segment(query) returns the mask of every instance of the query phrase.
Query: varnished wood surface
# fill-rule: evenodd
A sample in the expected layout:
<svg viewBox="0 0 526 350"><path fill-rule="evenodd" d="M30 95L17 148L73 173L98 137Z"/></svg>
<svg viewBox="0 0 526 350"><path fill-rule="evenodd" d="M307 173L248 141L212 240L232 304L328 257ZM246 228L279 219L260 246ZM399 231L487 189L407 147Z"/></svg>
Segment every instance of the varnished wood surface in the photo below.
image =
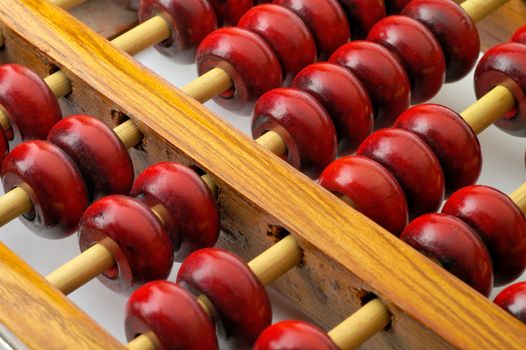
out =
<svg viewBox="0 0 526 350"><path fill-rule="evenodd" d="M48 5L43 0L17 0L8 5L0 1L0 20L5 28L6 46L3 58L28 64L42 74L51 70L53 65L60 66L73 81L73 93L69 98L69 105L81 106L80 110L96 115L113 125L123 119L123 113L134 119L146 135L141 146L134 151L136 165L141 168L153 161L171 159L197 165L211 173L220 186L219 197L223 227L227 234L221 237L221 245L231 248L249 260L273 242L266 234L275 231L275 226L284 227L296 237L306 252L303 263L275 284L276 289L303 308L308 315L329 329L346 317L361 304L361 299L368 291L377 294L387 304L394 315L391 329L375 337L366 347L387 348L440 348L447 347L521 349L526 343L526 328L472 290L322 189L305 177L212 115L196 102L189 100L163 81L111 47L108 43L64 13Z"/></svg>
<svg viewBox="0 0 526 350"><path fill-rule="evenodd" d="M19 341L29 348L37 350L44 349L48 350L55 349L59 350L68 349L125 349L122 345L74 305L61 293L50 285L46 281L0 242L0 323L10 331L17 339L13 340L14 346Z"/></svg>

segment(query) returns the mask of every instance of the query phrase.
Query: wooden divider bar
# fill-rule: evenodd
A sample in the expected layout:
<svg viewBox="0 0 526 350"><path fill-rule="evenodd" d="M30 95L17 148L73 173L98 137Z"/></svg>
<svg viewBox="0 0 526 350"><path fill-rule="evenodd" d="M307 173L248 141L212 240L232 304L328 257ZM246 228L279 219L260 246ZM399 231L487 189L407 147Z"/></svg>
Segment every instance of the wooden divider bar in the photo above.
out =
<svg viewBox="0 0 526 350"><path fill-rule="evenodd" d="M274 288L304 309L305 313L324 327L331 328L359 307L367 293L374 293L387 305L394 316L391 328L374 337L365 347L394 348L464 348L521 349L526 343L526 327L473 290L326 191L192 100L115 48L105 40L64 12L40 0L14 0L0 3L0 21L6 41L6 47L0 58L27 64L41 74L47 74L53 65L59 66L72 81L73 92L68 98L66 107L81 106L82 111L99 117L112 126L122 121L126 115L133 119L145 135L142 144L133 151L134 161L138 171L154 161L173 160L199 166L210 174L219 186L219 200L223 231L219 245L233 250L247 259L254 257L274 242L267 236L276 233L276 227L282 227L294 235L304 251L304 262L273 284Z"/></svg>

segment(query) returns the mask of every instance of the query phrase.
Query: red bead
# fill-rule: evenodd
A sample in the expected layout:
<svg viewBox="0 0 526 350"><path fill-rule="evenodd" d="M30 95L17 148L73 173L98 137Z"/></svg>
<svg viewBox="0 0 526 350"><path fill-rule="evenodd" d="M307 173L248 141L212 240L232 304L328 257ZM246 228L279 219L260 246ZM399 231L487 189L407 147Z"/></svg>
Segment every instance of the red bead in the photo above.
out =
<svg viewBox="0 0 526 350"><path fill-rule="evenodd" d="M494 124L509 134L526 137L526 46L518 43L507 43L496 46L487 51L478 64L475 73L475 90L476 94L479 99L494 88L495 86L502 85L506 87L513 93L516 103L516 107L507 113L499 120Z"/></svg>
<svg viewBox="0 0 526 350"><path fill-rule="evenodd" d="M331 63L317 63L304 68L294 79L291 86L307 92L316 98L325 108L334 123L338 137L338 147L341 154L353 153L360 143L372 132L373 126L372 105L366 90L357 78L345 68Z"/></svg>
<svg viewBox="0 0 526 350"><path fill-rule="evenodd" d="M345 45L340 48L331 56L330 61L338 64L348 69L361 81L368 93L372 102L375 116L375 128L378 129L391 126L398 115L409 107L410 97L410 85L408 77L404 69L398 60L386 49L378 44L365 41L355 41Z"/></svg>
<svg viewBox="0 0 526 350"><path fill-rule="evenodd" d="M314 37L320 60L326 59L340 46L346 43L350 38L350 28L344 11L337 0L326 0L322 1L316 0L274 0L273 3L288 8L296 13L304 21L311 31Z"/></svg>
<svg viewBox="0 0 526 350"><path fill-rule="evenodd" d="M433 151L439 160L444 173L446 189L448 195L462 187L474 184L479 177L482 165L482 158L480 146L477 136L458 114L450 109L439 105L431 104L425 104L412 107L400 115L394 126L408 130L414 133L424 140Z"/></svg>
<svg viewBox="0 0 526 350"><path fill-rule="evenodd" d="M131 196L136 196L151 208L156 208L156 212L161 216L165 227L171 238L174 246L176 260L181 261L190 253L201 248L214 246L218 238L220 226L218 210L214 196L208 187L194 171L183 165L172 162L161 162L147 168L137 177L131 192Z"/></svg>
<svg viewBox="0 0 526 350"><path fill-rule="evenodd" d="M208 350L218 349L215 328L209 317L194 297L175 283L164 281L154 281L146 284L135 291L130 297L126 306L126 315L125 326L127 339L130 341L141 334L153 332L163 349Z"/></svg>
<svg viewBox="0 0 526 350"><path fill-rule="evenodd" d="M253 350L287 350L291 349L314 350L335 350L339 349L323 330L306 322L293 320L288 320L279 322L267 328L259 337L254 345Z"/></svg>
<svg viewBox="0 0 526 350"><path fill-rule="evenodd" d="M130 197L119 195L111 195L94 202L85 212L79 225L78 237L81 251L85 250L97 243L103 244L111 251L116 265L103 274L98 276L99 280L110 289L120 293L129 293L144 283L155 280L167 278L173 265L173 249L169 236L158 219L150 209L140 201Z"/></svg>
<svg viewBox="0 0 526 350"><path fill-rule="evenodd" d="M389 14L396 14L400 13L407 4L413 0L384 0L388 15Z"/></svg>
<svg viewBox="0 0 526 350"><path fill-rule="evenodd" d="M468 74L475 65L477 61L480 51L480 41L478 31L470 16L458 5L454 1L434 0L413 0L402 10L402 15L409 17L418 21L425 25L433 34L440 44L445 57L446 65L446 82L452 82L460 80Z"/></svg>
<svg viewBox="0 0 526 350"><path fill-rule="evenodd" d="M90 116L84 115L73 115L62 120L53 127L48 136L48 141L60 147L75 163L83 176L90 198L95 199L111 194L124 194L129 192L133 183L134 173L132 162L129 154L125 147L115 133L102 122Z"/></svg>
<svg viewBox="0 0 526 350"><path fill-rule="evenodd" d="M511 282L520 276L526 268L526 221L522 213L509 197L497 190L484 186L469 186L458 191L451 196L443 207L442 212L455 216L467 223L480 235L492 257L496 285L503 285Z"/></svg>
<svg viewBox="0 0 526 350"><path fill-rule="evenodd" d="M261 37L247 30L235 27L229 27L216 30L206 37L198 48L196 56L199 76L216 67L220 67L227 72L233 83L234 87L215 98L216 102L226 108L237 110L249 110L253 102L260 96L271 89L281 86L282 82L282 68L273 50Z"/></svg>
<svg viewBox="0 0 526 350"><path fill-rule="evenodd" d="M144 22L155 16L160 15L166 20L170 28L171 37L154 47L162 53L168 56L177 57L183 61L188 62L192 62L194 58L195 49L206 36L217 28L217 19L214 11L208 0L140 0L138 15L140 22Z"/></svg>
<svg viewBox="0 0 526 350"><path fill-rule="evenodd" d="M262 96L256 103L252 118L252 133L254 140L268 131L274 131L281 136L287 148L286 154L282 156L288 163L313 178L317 178L321 172L336 156L337 141L335 128L328 114L315 98L307 93L297 89L287 88L279 88L271 91Z"/></svg>
<svg viewBox="0 0 526 350"><path fill-rule="evenodd" d="M311 33L303 20L290 10L284 7L270 4L255 7L244 15L239 22L238 26L254 32L262 37L272 47L281 63L283 68L286 81L290 81L299 71L308 65L316 61L316 47Z"/></svg>
<svg viewBox="0 0 526 350"><path fill-rule="evenodd" d="M34 140L25 142L17 146L7 155L2 168L2 179L4 191L7 192L19 186L26 190L34 206L34 210L20 217L21 221L33 231L41 236L52 239L63 238L76 231L79 221L88 204L88 195L80 172L72 160L56 146L45 141Z"/></svg>
<svg viewBox="0 0 526 350"><path fill-rule="evenodd" d="M402 16L390 16L377 23L370 31L367 39L382 45L396 54L400 59L407 71L411 85L411 101L414 104L426 101L432 98L439 91L443 84L445 79L445 58L439 43L432 33L422 24L410 18Z"/></svg>
<svg viewBox="0 0 526 350"><path fill-rule="evenodd" d="M6 113L14 133L14 143L32 139L45 139L49 131L58 121L62 119L62 114L57 99L46 83L35 73L22 65L14 64L6 64L0 66L0 105Z"/></svg>
<svg viewBox="0 0 526 350"><path fill-rule="evenodd" d="M494 301L494 303L526 324L526 282L520 282L515 284L514 284L507 287L498 294Z"/></svg>
<svg viewBox="0 0 526 350"><path fill-rule="evenodd" d="M320 185L337 195L349 201L353 207L392 233L398 236L407 224L408 216L407 202L401 187L391 173L378 163L368 158L357 156L350 156L340 158L331 163L322 173L319 181Z"/></svg>
<svg viewBox="0 0 526 350"><path fill-rule="evenodd" d="M4 130L0 128L0 169L6 157L9 152L9 147L8 140L6 134Z"/></svg>
<svg viewBox="0 0 526 350"><path fill-rule="evenodd" d="M521 43L522 44L526 45L526 25L524 25L515 32L511 40L513 42Z"/></svg>
<svg viewBox="0 0 526 350"><path fill-rule="evenodd" d="M491 259L483 243L475 232L462 221L452 216L432 213L424 215L410 222L402 234L401 239L424 255L438 262L441 266L485 296L490 294L493 284Z"/></svg>
<svg viewBox="0 0 526 350"><path fill-rule="evenodd" d="M253 0L208 0L213 7L220 23L224 25L236 25L239 21L242 16L254 6Z"/></svg>
<svg viewBox="0 0 526 350"><path fill-rule="evenodd" d="M358 149L357 154L365 156L378 162L391 171L403 189L408 203L410 217L415 217L422 214L437 211L444 198L444 180L443 173L438 160L432 150L418 136L406 130L397 128L390 128L377 131L369 136Z"/></svg>
<svg viewBox="0 0 526 350"><path fill-rule="evenodd" d="M351 31L353 39L364 39L372 27L379 21L386 16L386 9L383 0L340 0L339 2L344 9L347 15L348 21L351 27Z"/></svg>
<svg viewBox="0 0 526 350"><path fill-rule="evenodd" d="M177 276L177 282L196 294L205 294L211 302L219 315L225 336L237 344L251 344L271 322L272 314L270 303L265 288L244 262L234 254L222 249L212 248L206 248L193 253L182 263Z"/></svg>

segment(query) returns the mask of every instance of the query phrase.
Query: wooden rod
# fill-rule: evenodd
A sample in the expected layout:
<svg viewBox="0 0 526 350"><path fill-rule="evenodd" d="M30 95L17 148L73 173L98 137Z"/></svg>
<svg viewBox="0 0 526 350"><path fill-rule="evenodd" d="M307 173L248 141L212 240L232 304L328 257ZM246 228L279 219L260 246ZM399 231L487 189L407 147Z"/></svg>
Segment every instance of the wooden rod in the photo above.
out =
<svg viewBox="0 0 526 350"><path fill-rule="evenodd" d="M134 55L149 47L168 39L171 35L169 23L161 16L155 16L142 23L118 37L110 41L117 47L130 55Z"/></svg>
<svg viewBox="0 0 526 350"><path fill-rule="evenodd" d="M2 108L4 107L0 106L0 125L2 129L6 131L10 129L11 127L9 119L7 115L7 112Z"/></svg>
<svg viewBox="0 0 526 350"><path fill-rule="evenodd" d="M46 279L54 286L65 294L69 294L113 266L115 263L113 256L109 249L103 244L97 243L46 276Z"/></svg>
<svg viewBox="0 0 526 350"><path fill-rule="evenodd" d="M366 304L345 320L330 331L328 335L338 347L343 350L352 349L356 348L386 327L390 323L391 314L385 305L378 299L374 299Z"/></svg>
<svg viewBox="0 0 526 350"><path fill-rule="evenodd" d="M33 205L28 193L21 187L17 187L0 197L0 226L2 226L21 215L29 212L33 209Z"/></svg>
<svg viewBox="0 0 526 350"><path fill-rule="evenodd" d="M489 15L501 6L510 0L467 0L462 3L461 6L467 14L471 17L474 22L477 22L483 19Z"/></svg>
<svg viewBox="0 0 526 350"><path fill-rule="evenodd" d="M159 342L157 338L153 332L147 332L135 338L126 345L127 350L155 350L160 348Z"/></svg>
<svg viewBox="0 0 526 350"><path fill-rule="evenodd" d="M57 99L65 96L71 93L72 89L71 82L63 72L60 70L44 78L44 81L57 98Z"/></svg>
<svg viewBox="0 0 526 350"><path fill-rule="evenodd" d="M233 87L233 83L228 74L222 69L216 67L181 88L182 91L201 103L203 103Z"/></svg>
<svg viewBox="0 0 526 350"><path fill-rule="evenodd" d="M87 0L50 0L50 2L55 4L56 6L60 7L65 10L68 10L77 6L85 2Z"/></svg>
<svg viewBox="0 0 526 350"><path fill-rule="evenodd" d="M273 131L268 131L255 140L258 144L265 148L274 154L278 156L284 155L287 151L286 146L284 141L280 135Z"/></svg>
<svg viewBox="0 0 526 350"><path fill-rule="evenodd" d="M525 216L526 214L526 183L523 183L522 185L509 195L510 199L516 204L523 213Z"/></svg>
<svg viewBox="0 0 526 350"><path fill-rule="evenodd" d="M489 92L461 113L461 115L466 122L477 134L481 132L500 118L506 113L513 109L516 104L515 99L511 91L506 87L499 85L494 88Z"/></svg>
<svg viewBox="0 0 526 350"><path fill-rule="evenodd" d="M121 140L127 149L131 148L138 144L142 139L143 135L139 129L134 122L130 119L119 125L113 129L115 133Z"/></svg>

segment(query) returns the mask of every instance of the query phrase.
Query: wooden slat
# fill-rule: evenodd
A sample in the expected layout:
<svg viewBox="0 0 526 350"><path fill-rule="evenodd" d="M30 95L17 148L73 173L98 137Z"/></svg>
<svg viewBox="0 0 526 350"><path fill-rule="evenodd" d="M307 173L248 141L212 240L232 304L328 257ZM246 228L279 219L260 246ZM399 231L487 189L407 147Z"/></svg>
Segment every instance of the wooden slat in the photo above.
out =
<svg viewBox="0 0 526 350"><path fill-rule="evenodd" d="M201 105L187 98L164 81L116 50L107 42L63 12L59 11L42 0L13 0L8 3L0 2L0 20L4 27L6 43L5 57L29 64L42 74L50 70L51 64L59 65L73 82L73 93L69 98L68 104L82 106L82 111L94 114L112 125L122 120L124 114L134 119L146 136L141 145L134 150L135 163L139 169L154 161L171 159L198 166L210 173L221 187L219 197L224 234L219 243L250 259L273 243L266 233L276 233L276 227L283 227L296 237L305 251L304 262L277 282L274 287L292 301L302 306L306 314L327 328L334 326L355 310L368 292L374 293L385 301L394 315L391 329L376 336L366 347L419 349L458 347L466 348L521 349L526 343L526 327L465 285L290 167L214 116Z"/></svg>
<svg viewBox="0 0 526 350"><path fill-rule="evenodd" d="M5 327L22 343L30 349L55 349L59 350L72 349L124 349L124 347L71 302L62 293L51 286L38 274L4 245L0 243L0 323Z"/></svg>

